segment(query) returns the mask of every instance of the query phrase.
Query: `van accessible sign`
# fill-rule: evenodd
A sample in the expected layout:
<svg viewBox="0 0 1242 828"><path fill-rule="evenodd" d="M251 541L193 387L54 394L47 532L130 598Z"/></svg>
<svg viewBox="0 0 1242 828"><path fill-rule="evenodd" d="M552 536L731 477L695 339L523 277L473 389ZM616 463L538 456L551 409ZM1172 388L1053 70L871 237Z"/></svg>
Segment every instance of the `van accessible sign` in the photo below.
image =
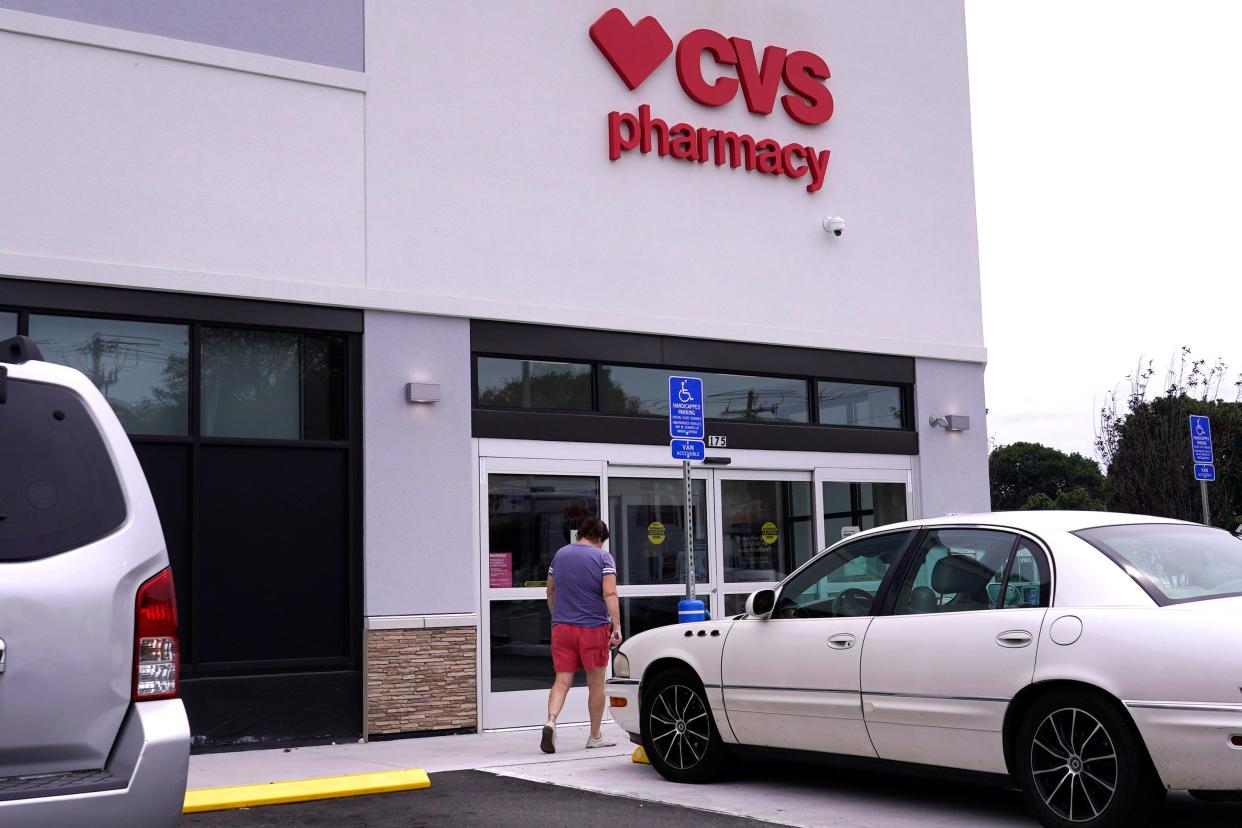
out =
<svg viewBox="0 0 1242 828"><path fill-rule="evenodd" d="M777 45L766 45L760 60L751 41L738 36L728 37L708 29L696 29L683 36L676 47L677 78L689 99L708 107L725 106L741 92L749 111L764 116L772 114L782 83L787 92L780 96L781 107L792 120L811 127L825 124L834 114L834 98L824 83L831 76L825 59L809 51L791 51ZM633 150L703 164L712 163L797 180L808 178L807 193L819 192L826 179L830 150L794 142L784 144L772 138L696 126L683 122L672 124L652 115L650 106L642 103L635 112L612 111L607 117L609 160L618 161L623 153ZM604 13L589 29L590 37L629 89L636 90L674 51L673 41L655 17L647 16L632 25L621 9L613 8ZM705 53L721 68L720 76L705 78L701 64Z"/></svg>

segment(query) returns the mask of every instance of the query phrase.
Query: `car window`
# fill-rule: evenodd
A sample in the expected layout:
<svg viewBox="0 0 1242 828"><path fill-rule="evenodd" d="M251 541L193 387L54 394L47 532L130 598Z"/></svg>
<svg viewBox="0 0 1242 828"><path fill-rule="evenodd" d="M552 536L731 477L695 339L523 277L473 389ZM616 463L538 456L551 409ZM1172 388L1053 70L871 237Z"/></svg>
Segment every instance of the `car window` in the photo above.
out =
<svg viewBox="0 0 1242 828"><path fill-rule="evenodd" d="M1002 608L1028 608L1049 607L1051 587L1048 565L1044 553L1033 543L1024 539L1019 542L1009 568L1004 590L1004 597Z"/></svg>
<svg viewBox="0 0 1242 828"><path fill-rule="evenodd" d="M999 608L1006 597L1005 579L1018 538L1010 533L992 530L962 529L932 529L927 534L912 562L897 598L894 614L914 614L971 611Z"/></svg>
<svg viewBox="0 0 1242 828"><path fill-rule="evenodd" d="M28 560L50 556L95 541L117 529L126 518L123 493L105 445L83 400L74 392L59 386L0 377L7 390L0 415L0 561Z"/></svg>
<svg viewBox="0 0 1242 828"><path fill-rule="evenodd" d="M1102 551L1139 583L1158 604L1166 604L1237 595L1242 595L1242 539L1216 528L1186 524L1138 524L1100 527L1073 533Z"/></svg>
<svg viewBox="0 0 1242 828"><path fill-rule="evenodd" d="M905 531L870 536L842 545L818 558L809 566L794 576L781 589L773 618L822 618L864 616L872 613L881 584L892 565L898 560L913 532Z"/></svg>

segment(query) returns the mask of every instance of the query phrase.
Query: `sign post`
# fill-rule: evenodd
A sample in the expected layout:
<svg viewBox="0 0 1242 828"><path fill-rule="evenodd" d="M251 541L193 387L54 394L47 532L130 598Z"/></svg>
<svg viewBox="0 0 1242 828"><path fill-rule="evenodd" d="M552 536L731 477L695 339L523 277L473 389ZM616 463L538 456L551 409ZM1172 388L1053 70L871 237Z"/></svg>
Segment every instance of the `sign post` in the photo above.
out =
<svg viewBox="0 0 1242 828"><path fill-rule="evenodd" d="M693 501L691 471L691 460L703 460L705 456L704 435L703 387L701 378L669 376L669 414L670 450L673 458L682 460L685 504L684 514L687 583L686 598L679 602L678 613L680 623L705 620L705 608L702 601L697 600L695 592L695 561L693 539Z"/></svg>
<svg viewBox="0 0 1242 828"><path fill-rule="evenodd" d="M1209 417L1202 415L1190 415L1190 435L1195 478L1200 483L1203 523L1210 526L1210 515L1207 488L1207 482L1215 480L1214 457Z"/></svg>

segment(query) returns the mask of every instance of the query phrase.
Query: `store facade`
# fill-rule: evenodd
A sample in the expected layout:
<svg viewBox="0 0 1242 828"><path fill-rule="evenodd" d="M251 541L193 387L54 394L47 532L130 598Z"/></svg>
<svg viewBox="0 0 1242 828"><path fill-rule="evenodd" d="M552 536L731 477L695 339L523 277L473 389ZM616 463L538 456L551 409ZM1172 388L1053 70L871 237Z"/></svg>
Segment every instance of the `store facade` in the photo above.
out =
<svg viewBox="0 0 1242 828"><path fill-rule="evenodd" d="M982 341L962 2L917 5L713 2L450 4L396 0L312 0L265 17L239 1L172 20L139 4L0 0L0 85L15 126L0 133L0 169L11 197L0 209L0 337L20 330L97 381L128 428L155 491L178 584L191 723L201 746L516 727L540 722L549 672L546 564L587 513L611 522L627 636L670 620L686 576L680 469L669 457L664 384L671 373L704 377L712 461L694 469L696 577L713 616L738 612L744 599L847 533L916 516L988 508ZM960 432L931 424L949 414L970 418Z"/></svg>

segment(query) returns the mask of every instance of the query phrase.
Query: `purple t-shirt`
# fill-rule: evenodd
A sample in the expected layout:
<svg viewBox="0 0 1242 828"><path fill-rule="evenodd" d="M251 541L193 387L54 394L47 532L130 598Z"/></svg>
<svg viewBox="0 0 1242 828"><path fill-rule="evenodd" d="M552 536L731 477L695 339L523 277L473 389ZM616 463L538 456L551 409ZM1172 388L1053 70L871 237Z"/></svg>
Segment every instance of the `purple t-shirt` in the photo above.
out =
<svg viewBox="0 0 1242 828"><path fill-rule="evenodd" d="M602 576L616 573L614 558L609 553L588 544L572 543L558 549L547 572L554 583L554 602L551 625L564 624L587 628L603 626L612 623L603 595Z"/></svg>

